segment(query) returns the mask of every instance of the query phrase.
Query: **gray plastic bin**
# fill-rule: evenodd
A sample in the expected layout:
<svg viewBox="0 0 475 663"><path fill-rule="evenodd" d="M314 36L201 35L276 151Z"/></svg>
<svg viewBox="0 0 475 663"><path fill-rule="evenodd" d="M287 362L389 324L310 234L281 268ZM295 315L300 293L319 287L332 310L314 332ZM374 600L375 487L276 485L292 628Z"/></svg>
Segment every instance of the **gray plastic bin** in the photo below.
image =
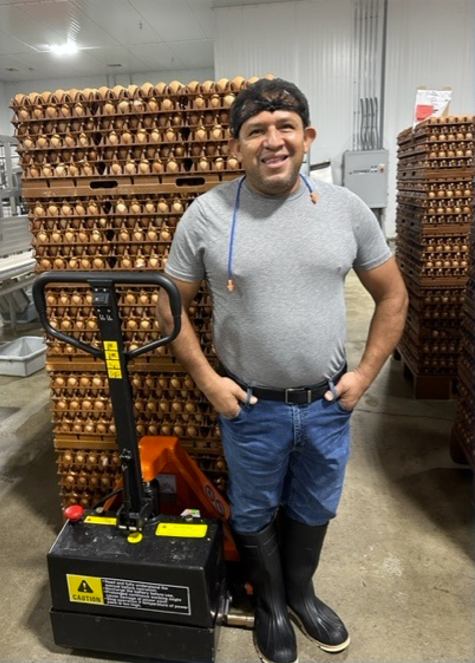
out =
<svg viewBox="0 0 475 663"><path fill-rule="evenodd" d="M25 336L6 343L0 346L0 375L26 377L40 370L45 367L46 346L43 338L34 336Z"/></svg>

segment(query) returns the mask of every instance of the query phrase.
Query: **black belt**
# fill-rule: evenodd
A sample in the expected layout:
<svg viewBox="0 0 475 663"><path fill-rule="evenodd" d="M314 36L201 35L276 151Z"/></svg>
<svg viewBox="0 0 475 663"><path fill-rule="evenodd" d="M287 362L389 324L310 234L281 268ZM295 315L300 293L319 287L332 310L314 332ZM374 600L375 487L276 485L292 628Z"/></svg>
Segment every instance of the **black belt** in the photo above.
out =
<svg viewBox="0 0 475 663"><path fill-rule="evenodd" d="M241 382L231 374L221 365L218 371L220 375L226 376L234 380L242 389L247 391L250 387L253 393L258 399L267 400L280 401L289 404L297 404L295 405L309 404L322 398L329 389L329 385L328 380L313 386L307 387L280 389L257 387L251 387ZM337 383L342 376L347 370L346 364L343 369L333 378L333 382Z"/></svg>

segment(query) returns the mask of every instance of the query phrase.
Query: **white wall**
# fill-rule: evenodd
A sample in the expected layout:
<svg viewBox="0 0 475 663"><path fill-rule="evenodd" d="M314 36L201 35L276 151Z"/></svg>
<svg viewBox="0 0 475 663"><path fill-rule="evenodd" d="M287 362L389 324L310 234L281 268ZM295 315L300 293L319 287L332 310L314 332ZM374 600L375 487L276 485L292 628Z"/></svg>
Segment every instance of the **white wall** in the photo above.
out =
<svg viewBox="0 0 475 663"><path fill-rule="evenodd" d="M313 123L320 133L310 155L312 164L331 158L335 182L341 182L341 165L343 152L352 147L355 77L354 49L355 41L354 17L357 0L309 0L262 6L246 6L216 9L215 70L217 78L224 76L231 78L238 74L245 76L272 74L294 81L308 96ZM384 147L390 151L389 185L389 201L384 220L384 227L388 238L395 237L397 134L412 123L416 87L422 85L436 89L443 86L453 87L453 99L450 109L451 114L473 114L475 109L475 2L468 0L388 0L388 11L385 88Z"/></svg>
<svg viewBox="0 0 475 663"><path fill-rule="evenodd" d="M310 0L306 2L292 2L272 5L246 6L216 10L215 49L215 70L217 78L224 77L232 78L237 74L247 77L264 75L268 73L295 82L306 95L310 103L312 121L318 132L317 141L311 146L310 163L315 164L331 160L334 181L339 182L341 178L341 161L343 152L351 148L353 119L351 111L353 92L351 83L353 67L352 57L353 41L353 0Z"/></svg>
<svg viewBox="0 0 475 663"><path fill-rule="evenodd" d="M12 127L10 123L11 113L10 109L8 108L10 101L10 97L7 96L6 89L4 84L0 82L0 134L7 135L12 135Z"/></svg>
<svg viewBox="0 0 475 663"><path fill-rule="evenodd" d="M396 193L396 143L398 132L411 125L417 86L424 85L429 89L440 89L444 86L452 87L452 99L449 110L450 115L471 115L475 113L475 1L468 0L389 0L386 76L386 97L385 142L390 151L389 178L391 184L387 213L387 224L392 232L389 236L395 235Z"/></svg>

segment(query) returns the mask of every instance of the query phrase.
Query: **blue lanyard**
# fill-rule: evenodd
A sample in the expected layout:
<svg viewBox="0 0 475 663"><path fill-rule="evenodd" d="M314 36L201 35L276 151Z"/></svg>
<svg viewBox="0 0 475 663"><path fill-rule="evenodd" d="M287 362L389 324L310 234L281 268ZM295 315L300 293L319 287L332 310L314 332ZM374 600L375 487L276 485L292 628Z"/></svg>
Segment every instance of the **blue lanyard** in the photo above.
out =
<svg viewBox="0 0 475 663"><path fill-rule="evenodd" d="M228 291L232 292L234 288L234 285L232 269L232 265L234 254L235 238L235 234L239 208L240 204L240 197L242 186L246 177L244 175L239 181L234 204L232 223L231 228L228 258L228 276L227 287ZM301 172L300 175L301 178L310 192L310 196L313 203L316 203L318 199L318 195L316 194L307 178Z"/></svg>

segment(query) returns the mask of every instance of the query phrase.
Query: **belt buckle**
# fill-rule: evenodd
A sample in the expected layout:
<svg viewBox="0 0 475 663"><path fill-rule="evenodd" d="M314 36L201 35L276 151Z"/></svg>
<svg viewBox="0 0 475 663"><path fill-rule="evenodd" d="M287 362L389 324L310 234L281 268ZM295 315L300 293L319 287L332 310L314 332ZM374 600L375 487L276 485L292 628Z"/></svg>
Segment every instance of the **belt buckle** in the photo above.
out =
<svg viewBox="0 0 475 663"><path fill-rule="evenodd" d="M294 404L293 401L289 400L289 395L293 393L306 393L306 404L310 404L312 401L312 390L303 388L285 388L284 400L285 404ZM304 404L305 400L304 403L296 403L299 404Z"/></svg>

